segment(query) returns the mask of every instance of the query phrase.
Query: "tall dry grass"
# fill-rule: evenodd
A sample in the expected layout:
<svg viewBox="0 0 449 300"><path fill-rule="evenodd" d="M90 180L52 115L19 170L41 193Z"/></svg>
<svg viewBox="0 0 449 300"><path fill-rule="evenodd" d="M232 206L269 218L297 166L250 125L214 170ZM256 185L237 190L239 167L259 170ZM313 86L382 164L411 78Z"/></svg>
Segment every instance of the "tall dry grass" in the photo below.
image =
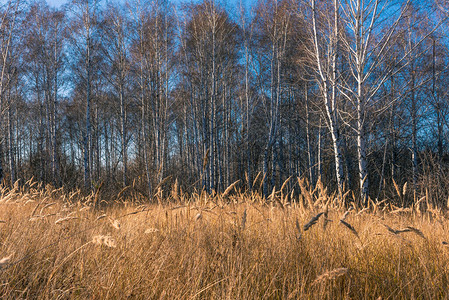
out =
<svg viewBox="0 0 449 300"><path fill-rule="evenodd" d="M103 207L95 205L95 194L85 199L76 193L66 194L61 190L29 185L26 189L17 187L9 191L0 190L0 296L5 299L288 299L439 299L448 297L449 223L441 211L395 208L385 204L371 203L369 208L359 208L355 205L349 210L339 205L344 199L327 195L323 187L309 190L293 202L287 201L283 193L274 191L268 203L255 194L238 194L231 192L211 198L204 193L188 197L177 190L173 193L176 203L162 205L116 204Z"/></svg>

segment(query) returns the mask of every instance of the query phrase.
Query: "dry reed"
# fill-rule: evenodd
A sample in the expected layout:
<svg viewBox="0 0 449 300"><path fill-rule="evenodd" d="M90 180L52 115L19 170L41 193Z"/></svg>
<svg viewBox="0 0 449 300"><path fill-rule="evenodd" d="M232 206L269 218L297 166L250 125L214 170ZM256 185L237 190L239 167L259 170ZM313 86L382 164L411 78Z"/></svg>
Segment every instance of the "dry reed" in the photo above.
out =
<svg viewBox="0 0 449 300"><path fill-rule="evenodd" d="M13 255L14 254L10 254L9 256L4 257L1 259L0 260L0 269L4 268L7 264L8 266L9 261L10 262Z"/></svg>
<svg viewBox="0 0 449 300"><path fill-rule="evenodd" d="M6 299L117 299L122 298L145 299L378 299L407 299L411 298L430 299L449 298L449 292L444 289L449 273L446 262L449 258L447 229L449 224L442 211L429 205L425 217L409 210L399 213L389 213L400 208L371 201L369 209L357 207L353 214L343 209L336 195L328 195L323 185L312 189L307 182L303 181L305 203L287 202L280 191L272 193L273 202L268 203L256 193L237 193L228 204L222 200L222 195L184 194L175 203L132 205L133 199L128 199L126 205L112 205L100 208L80 203L92 203L70 193L61 200L51 200L55 192L50 189L37 190L27 194L4 194L12 201L7 204L0 199L0 220L4 220L0 233L0 269L2 280L0 295ZM39 222L27 222L31 217ZM110 234L111 227L119 229ZM323 226L315 226L321 220ZM281 200L284 209L278 204Z"/></svg>
<svg viewBox="0 0 449 300"><path fill-rule="evenodd" d="M325 213L321 212L311 218L304 226L304 231L306 231L311 228L314 224L316 224L319 219L319 218Z"/></svg>
<svg viewBox="0 0 449 300"><path fill-rule="evenodd" d="M117 246L116 242L111 236L107 235L97 235L92 238L92 242L97 245L104 245L111 248L116 248Z"/></svg>
<svg viewBox="0 0 449 300"><path fill-rule="evenodd" d="M312 285L314 285L325 282L331 280L335 279L344 275L348 273L348 269L346 268L338 268L331 270L324 273L319 276L313 281Z"/></svg>

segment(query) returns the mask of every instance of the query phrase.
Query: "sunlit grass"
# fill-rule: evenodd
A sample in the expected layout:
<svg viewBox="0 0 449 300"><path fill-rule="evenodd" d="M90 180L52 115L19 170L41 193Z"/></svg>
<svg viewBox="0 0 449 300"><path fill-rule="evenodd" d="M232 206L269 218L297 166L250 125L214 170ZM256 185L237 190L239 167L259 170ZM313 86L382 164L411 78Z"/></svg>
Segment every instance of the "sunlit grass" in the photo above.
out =
<svg viewBox="0 0 449 300"><path fill-rule="evenodd" d="M356 208L349 211L340 206L338 197L327 196L323 187L311 190L290 203L282 193L273 193L267 202L255 194L237 194L233 191L227 191L228 195L210 198L204 194L189 196L173 191L163 204L148 205L125 203L94 207L95 195L84 198L77 194L38 187L23 189L17 187L11 191L4 191L0 204L0 295L7 299L29 298L46 299L122 299L127 297L141 299L378 299L430 299L447 298L449 249L448 222L441 212L434 210L423 212L417 209L397 209L372 203L369 209Z"/></svg>

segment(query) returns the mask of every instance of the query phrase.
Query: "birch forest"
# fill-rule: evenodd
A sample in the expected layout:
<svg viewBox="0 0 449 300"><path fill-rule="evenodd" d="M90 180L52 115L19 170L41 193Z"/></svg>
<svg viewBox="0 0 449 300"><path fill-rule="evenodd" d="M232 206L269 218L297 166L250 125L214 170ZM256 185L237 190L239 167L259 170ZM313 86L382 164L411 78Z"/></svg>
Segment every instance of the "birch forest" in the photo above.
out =
<svg viewBox="0 0 449 300"><path fill-rule="evenodd" d="M33 179L56 188L79 189L89 192L102 188L106 192L128 190L153 202L155 195L164 193L164 185L178 185L184 192L203 191L212 194L223 191L234 182L237 189L257 192L268 198L274 191L284 190L292 197L300 193L297 178L313 187L320 181L330 192L343 193L350 191L364 204L370 199L381 200L405 186L399 205L408 205L425 192L434 206L445 205L449 195L449 73L447 68L449 57L447 30L449 7L445 1L332 0L186 1L150 0L107 1L93 0L74 0L56 9L43 1L6 0L0 3L0 174L3 186L12 186Z"/></svg>

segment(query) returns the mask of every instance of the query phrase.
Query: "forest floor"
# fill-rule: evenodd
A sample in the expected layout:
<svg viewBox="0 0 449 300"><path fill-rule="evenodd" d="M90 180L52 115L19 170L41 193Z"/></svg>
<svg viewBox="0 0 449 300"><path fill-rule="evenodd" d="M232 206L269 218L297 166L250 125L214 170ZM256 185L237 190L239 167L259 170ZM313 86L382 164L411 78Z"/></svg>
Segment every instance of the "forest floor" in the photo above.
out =
<svg viewBox="0 0 449 300"><path fill-rule="evenodd" d="M16 188L9 191L3 190L0 200L0 298L5 299L266 299L440 299L449 297L448 281L449 273L449 223L442 211L411 208L397 208L372 202L369 208L347 210L337 204L338 200L317 191L305 195L294 202L287 202L281 193L272 196L269 202L254 194L236 194L208 197L204 194L188 197L174 193L166 204L140 204L125 201L95 209L95 195L85 198L76 193L67 194L48 188Z"/></svg>

